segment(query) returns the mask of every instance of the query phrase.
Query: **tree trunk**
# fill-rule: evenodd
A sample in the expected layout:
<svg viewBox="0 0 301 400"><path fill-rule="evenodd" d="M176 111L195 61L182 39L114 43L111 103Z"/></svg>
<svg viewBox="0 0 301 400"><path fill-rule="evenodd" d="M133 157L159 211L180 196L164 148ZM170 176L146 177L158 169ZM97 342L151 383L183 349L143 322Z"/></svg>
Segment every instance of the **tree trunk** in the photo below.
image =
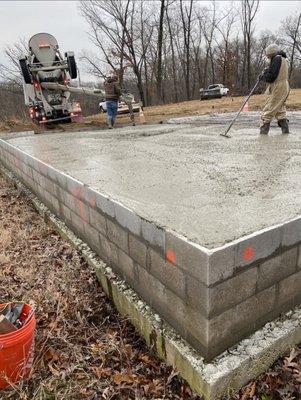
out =
<svg viewBox="0 0 301 400"><path fill-rule="evenodd" d="M164 20L165 4L165 0L161 0L160 13L158 32L158 41L157 46L158 50L157 55L157 72L156 76L157 84L157 91L159 102L160 103L162 103L162 72L162 59L163 37L163 24Z"/></svg>

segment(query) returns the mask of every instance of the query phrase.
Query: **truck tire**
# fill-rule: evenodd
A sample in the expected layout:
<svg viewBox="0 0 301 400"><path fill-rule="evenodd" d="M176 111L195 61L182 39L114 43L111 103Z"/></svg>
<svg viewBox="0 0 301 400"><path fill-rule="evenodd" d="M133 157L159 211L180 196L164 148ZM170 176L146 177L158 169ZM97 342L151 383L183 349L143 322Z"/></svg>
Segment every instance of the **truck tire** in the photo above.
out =
<svg viewBox="0 0 301 400"><path fill-rule="evenodd" d="M23 78L26 84L31 84L32 82L32 77L30 71L28 67L27 60L25 59L21 59L20 58L19 63Z"/></svg>
<svg viewBox="0 0 301 400"><path fill-rule="evenodd" d="M68 55L70 56L67 56L68 69L70 74L70 78L72 79L76 79L77 77L77 67L75 59L76 58L72 55Z"/></svg>

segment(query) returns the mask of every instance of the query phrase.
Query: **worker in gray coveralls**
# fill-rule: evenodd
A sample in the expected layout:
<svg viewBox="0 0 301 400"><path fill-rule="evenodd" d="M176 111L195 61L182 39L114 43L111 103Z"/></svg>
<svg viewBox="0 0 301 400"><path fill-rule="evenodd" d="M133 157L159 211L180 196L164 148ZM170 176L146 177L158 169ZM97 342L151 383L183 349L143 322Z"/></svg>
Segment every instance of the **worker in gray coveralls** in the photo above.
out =
<svg viewBox="0 0 301 400"><path fill-rule="evenodd" d="M268 85L266 92L267 98L262 111L261 118L260 134L268 134L271 120L275 117L278 122L278 126L281 127L283 134L288 134L289 132L288 120L286 116L286 109L285 104L289 93L288 70L288 63L286 55L275 42L267 47L265 51L266 55L270 60L270 64L268 68L265 69L263 73L259 78L261 80L267 83Z"/></svg>

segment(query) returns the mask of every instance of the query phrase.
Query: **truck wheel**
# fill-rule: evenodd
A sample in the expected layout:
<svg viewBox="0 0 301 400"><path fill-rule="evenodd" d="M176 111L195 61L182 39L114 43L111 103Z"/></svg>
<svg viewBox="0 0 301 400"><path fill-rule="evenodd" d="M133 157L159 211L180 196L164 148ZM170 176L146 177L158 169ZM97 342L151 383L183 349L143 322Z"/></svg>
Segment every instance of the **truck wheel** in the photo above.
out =
<svg viewBox="0 0 301 400"><path fill-rule="evenodd" d="M32 82L32 77L30 71L28 67L27 60L25 59L20 59L19 62L20 67L22 74L23 77L26 84L31 84Z"/></svg>
<svg viewBox="0 0 301 400"><path fill-rule="evenodd" d="M76 79L77 77L77 67L75 59L76 58L72 55L68 56L67 58L68 68L70 75L71 79Z"/></svg>

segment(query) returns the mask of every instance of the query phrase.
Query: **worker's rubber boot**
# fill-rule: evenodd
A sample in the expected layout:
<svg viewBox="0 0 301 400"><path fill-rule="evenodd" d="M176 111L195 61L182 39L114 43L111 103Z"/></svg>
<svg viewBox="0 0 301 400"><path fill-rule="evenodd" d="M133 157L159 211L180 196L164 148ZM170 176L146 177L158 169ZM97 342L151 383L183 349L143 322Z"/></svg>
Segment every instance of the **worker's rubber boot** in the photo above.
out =
<svg viewBox="0 0 301 400"><path fill-rule="evenodd" d="M270 123L264 123L260 128L260 134L268 134L270 127Z"/></svg>
<svg viewBox="0 0 301 400"><path fill-rule="evenodd" d="M278 120L278 126L281 127L282 131L282 134L288 134L290 133L289 130L288 120L286 119L281 119L283 120Z"/></svg>

